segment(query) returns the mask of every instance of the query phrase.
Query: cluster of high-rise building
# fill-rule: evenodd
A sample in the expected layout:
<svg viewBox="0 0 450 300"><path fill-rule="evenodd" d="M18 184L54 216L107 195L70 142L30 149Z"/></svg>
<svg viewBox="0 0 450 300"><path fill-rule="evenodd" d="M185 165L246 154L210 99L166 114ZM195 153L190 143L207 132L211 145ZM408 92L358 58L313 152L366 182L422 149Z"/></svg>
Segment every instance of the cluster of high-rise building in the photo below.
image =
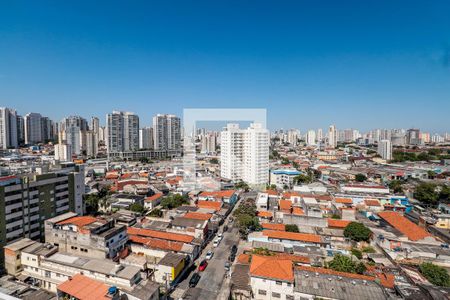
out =
<svg viewBox="0 0 450 300"><path fill-rule="evenodd" d="M24 116L20 116L15 109L0 107L0 149L7 149L16 148L21 145L29 145L54 140L57 129L57 125L47 117L45 117L38 113L29 113Z"/></svg>

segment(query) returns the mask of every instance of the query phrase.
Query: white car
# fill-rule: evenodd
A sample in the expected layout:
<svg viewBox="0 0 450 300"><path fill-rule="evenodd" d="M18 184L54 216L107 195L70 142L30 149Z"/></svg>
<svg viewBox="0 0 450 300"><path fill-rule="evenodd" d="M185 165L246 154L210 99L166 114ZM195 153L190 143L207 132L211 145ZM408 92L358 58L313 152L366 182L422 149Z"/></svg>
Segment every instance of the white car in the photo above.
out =
<svg viewBox="0 0 450 300"><path fill-rule="evenodd" d="M222 239L223 237L223 233L221 232L217 234L217 238L218 238Z"/></svg>
<svg viewBox="0 0 450 300"><path fill-rule="evenodd" d="M213 242L213 247L218 247L219 243L220 243L220 239L218 238L216 238Z"/></svg>
<svg viewBox="0 0 450 300"><path fill-rule="evenodd" d="M211 251L208 251L205 257L208 261L209 260L213 257L214 253L210 250Z"/></svg>

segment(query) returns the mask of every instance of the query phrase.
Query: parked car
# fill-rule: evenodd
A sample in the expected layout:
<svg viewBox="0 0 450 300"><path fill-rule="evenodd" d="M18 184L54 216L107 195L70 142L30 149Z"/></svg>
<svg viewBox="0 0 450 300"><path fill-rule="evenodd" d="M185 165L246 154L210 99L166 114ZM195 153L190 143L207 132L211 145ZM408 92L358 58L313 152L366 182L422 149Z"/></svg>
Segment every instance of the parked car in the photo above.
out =
<svg viewBox="0 0 450 300"><path fill-rule="evenodd" d="M199 281L201 277L198 273L194 273L189 282L189 287L191 287L191 288L196 286Z"/></svg>
<svg viewBox="0 0 450 300"><path fill-rule="evenodd" d="M205 260L204 260L200 262L198 269L200 271L204 271L206 268L208 264L209 263Z"/></svg>
<svg viewBox="0 0 450 300"><path fill-rule="evenodd" d="M229 271L231 266L230 262L226 261L228 262L226 262L224 267L226 271Z"/></svg>
<svg viewBox="0 0 450 300"><path fill-rule="evenodd" d="M227 232L229 228L228 227L226 224L223 228L223 232Z"/></svg>
<svg viewBox="0 0 450 300"><path fill-rule="evenodd" d="M235 245L233 245L231 249L231 253L236 254L237 252L237 246Z"/></svg>
<svg viewBox="0 0 450 300"><path fill-rule="evenodd" d="M213 242L213 247L218 247L219 243L220 243L220 239L218 238L216 238Z"/></svg>
<svg viewBox="0 0 450 300"><path fill-rule="evenodd" d="M221 233L220 231L217 235L217 239L218 238L222 239L223 235L222 231Z"/></svg>
<svg viewBox="0 0 450 300"><path fill-rule="evenodd" d="M208 251L205 258L208 260L210 260L213 256L214 255L213 251L209 250L211 251Z"/></svg>
<svg viewBox="0 0 450 300"><path fill-rule="evenodd" d="M235 253L231 253L228 259L231 263L232 262L235 260L236 254Z"/></svg>

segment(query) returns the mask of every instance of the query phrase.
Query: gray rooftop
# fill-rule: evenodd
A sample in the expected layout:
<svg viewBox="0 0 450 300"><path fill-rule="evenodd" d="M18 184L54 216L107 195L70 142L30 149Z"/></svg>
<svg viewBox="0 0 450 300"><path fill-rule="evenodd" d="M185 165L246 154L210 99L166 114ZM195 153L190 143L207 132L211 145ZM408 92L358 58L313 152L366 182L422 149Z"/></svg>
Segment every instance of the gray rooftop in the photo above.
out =
<svg viewBox="0 0 450 300"><path fill-rule="evenodd" d="M319 273L314 273L313 271L295 270L295 285L294 290L297 292L310 295L314 295L318 297L347 300L363 299L368 300L377 300L386 299L383 289L377 284L375 282L332 275Z"/></svg>

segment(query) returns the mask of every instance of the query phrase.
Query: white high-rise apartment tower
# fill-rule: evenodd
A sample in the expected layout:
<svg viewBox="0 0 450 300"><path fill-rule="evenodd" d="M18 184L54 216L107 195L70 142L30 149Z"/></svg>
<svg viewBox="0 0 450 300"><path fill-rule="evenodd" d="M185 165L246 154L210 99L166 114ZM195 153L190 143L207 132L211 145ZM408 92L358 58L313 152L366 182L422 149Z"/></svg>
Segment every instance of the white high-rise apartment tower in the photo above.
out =
<svg viewBox="0 0 450 300"><path fill-rule="evenodd" d="M335 125L331 125L329 126L328 135L328 146L332 148L336 148L337 146L337 132L336 127Z"/></svg>
<svg viewBox="0 0 450 300"><path fill-rule="evenodd" d="M17 148L18 146L18 134L17 125L18 123L17 118L17 114L15 110L7 108L0 108L0 149Z"/></svg>
<svg viewBox="0 0 450 300"><path fill-rule="evenodd" d="M42 117L41 114L37 113L29 113L24 116L24 122L25 140L25 144L28 144L39 143L43 141L42 134L42 130L41 121Z"/></svg>
<svg viewBox="0 0 450 300"><path fill-rule="evenodd" d="M153 149L153 129L150 127L144 127L139 130L139 149Z"/></svg>
<svg viewBox="0 0 450 300"><path fill-rule="evenodd" d="M392 158L392 144L390 140L380 140L378 143L378 153L383 159L387 160L391 160Z"/></svg>
<svg viewBox="0 0 450 300"><path fill-rule="evenodd" d="M114 152L120 152L133 151L138 150L139 146L139 118L135 113L129 112L114 111L106 116L107 130L107 148L109 153Z"/></svg>
<svg viewBox="0 0 450 300"><path fill-rule="evenodd" d="M307 133L306 137L306 141L307 145L316 145L316 134L314 130L309 130Z"/></svg>
<svg viewBox="0 0 450 300"><path fill-rule="evenodd" d="M323 132L322 128L319 128L317 131L317 142L320 144L322 142L323 138Z"/></svg>
<svg viewBox="0 0 450 300"><path fill-rule="evenodd" d="M269 147L270 143L269 136L269 131L257 123L252 123L248 129L240 129L238 124L228 124L224 131L221 132L221 176L236 182L242 180L251 185L264 185L268 183L269 179Z"/></svg>
<svg viewBox="0 0 450 300"><path fill-rule="evenodd" d="M153 117L153 130L154 150L181 150L181 125L180 118L174 115L158 114Z"/></svg>

